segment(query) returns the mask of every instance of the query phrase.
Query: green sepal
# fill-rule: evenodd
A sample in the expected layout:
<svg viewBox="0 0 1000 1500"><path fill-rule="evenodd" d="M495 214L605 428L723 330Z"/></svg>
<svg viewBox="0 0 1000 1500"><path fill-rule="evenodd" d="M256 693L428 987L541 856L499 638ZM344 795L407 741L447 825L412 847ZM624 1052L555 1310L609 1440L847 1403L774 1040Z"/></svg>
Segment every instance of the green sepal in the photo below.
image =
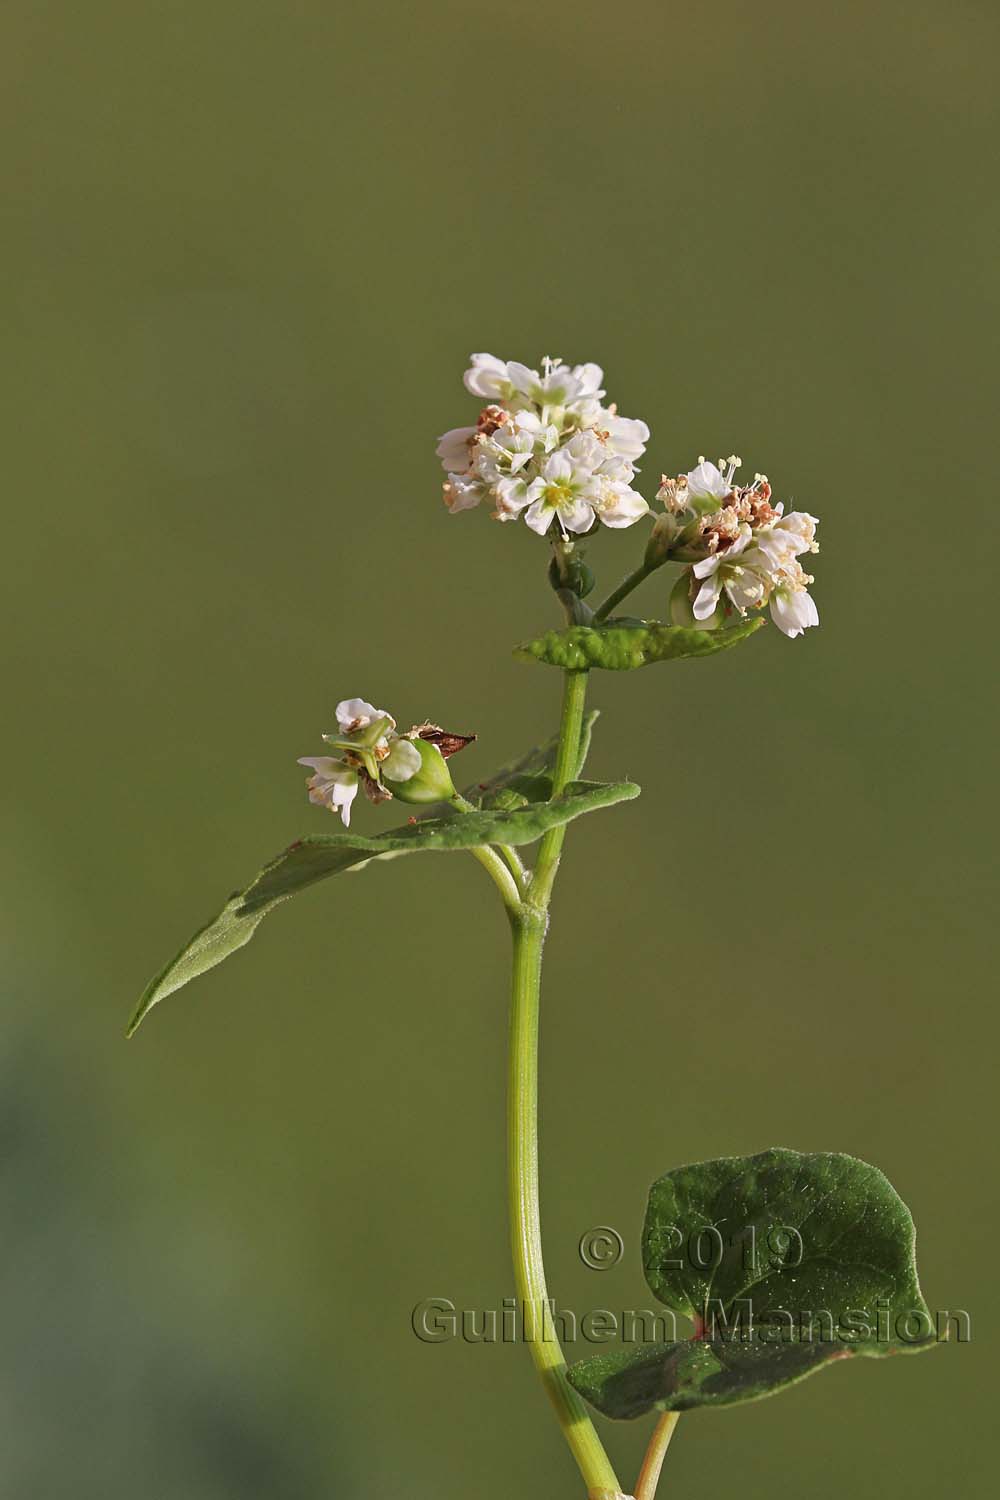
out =
<svg viewBox="0 0 1000 1500"><path fill-rule="evenodd" d="M570 1367L569 1380L598 1410L612 1417L636 1417L650 1410L683 1410L694 1406L735 1404L768 1396L833 1361L851 1356L879 1357L930 1348L938 1338L918 1281L914 1254L915 1230L908 1209L879 1169L839 1152L806 1154L777 1148L748 1157L718 1159L669 1171L651 1188L642 1240L643 1265L649 1287L661 1303L695 1320L695 1338L605 1354Z"/></svg>
<svg viewBox="0 0 1000 1500"><path fill-rule="evenodd" d="M417 822L371 837L350 833L310 836L297 841L267 864L244 890L233 895L219 915L199 931L147 986L130 1021L127 1034L131 1035L154 1004L216 965L248 942L265 914L293 894L329 876L361 866L373 860L423 850L461 850L495 842L516 845L532 844L550 829L586 813L637 797L640 788L632 782L611 783L573 782L559 799L509 811L480 811L440 819Z"/></svg>
<svg viewBox="0 0 1000 1500"><path fill-rule="evenodd" d="M419 738L407 741L414 746L421 758L421 769L405 781L395 780L382 773L383 784L397 799L406 804L419 805L436 804L455 795L455 790L447 763L436 745Z"/></svg>
<svg viewBox="0 0 1000 1500"><path fill-rule="evenodd" d="M613 620L598 626L574 626L562 631L550 630L543 635L516 648L513 655L519 660L540 662L567 670L588 670L594 668L613 670L630 670L659 661L707 656L732 646L747 638L766 622L759 615L724 629L710 631L651 622L624 623Z"/></svg>

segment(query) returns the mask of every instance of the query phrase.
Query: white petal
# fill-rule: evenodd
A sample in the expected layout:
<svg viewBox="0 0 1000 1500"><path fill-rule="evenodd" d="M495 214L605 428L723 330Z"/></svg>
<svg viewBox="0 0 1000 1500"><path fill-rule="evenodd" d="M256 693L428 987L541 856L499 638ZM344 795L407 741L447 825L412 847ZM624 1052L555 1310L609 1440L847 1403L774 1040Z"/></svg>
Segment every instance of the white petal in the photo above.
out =
<svg viewBox="0 0 1000 1500"><path fill-rule="evenodd" d="M774 524L773 532L787 535L795 549L794 556L809 550L815 550L815 534L819 521L808 513L796 511L784 516Z"/></svg>
<svg viewBox="0 0 1000 1500"><path fill-rule="evenodd" d="M590 529L594 521L594 510L592 505L582 496L576 498L568 504L561 505L558 510L559 519L566 530L577 533L581 533Z"/></svg>
<svg viewBox="0 0 1000 1500"><path fill-rule="evenodd" d="M331 805L332 810L339 810L344 826L349 828L352 803L358 792L358 780L356 776L351 784L341 782L332 788Z"/></svg>
<svg viewBox="0 0 1000 1500"><path fill-rule="evenodd" d="M562 451L574 464L593 472L604 463L608 455L607 450L591 430L585 430L577 433L571 438Z"/></svg>
<svg viewBox="0 0 1000 1500"><path fill-rule="evenodd" d="M553 508L545 504L544 499L538 498L530 506L526 512L524 518L527 525L539 535L544 535L550 527L554 514Z"/></svg>
<svg viewBox="0 0 1000 1500"><path fill-rule="evenodd" d="M704 620L710 617L714 612L718 603L722 586L722 576L717 570L703 582L693 603L692 609L695 619Z"/></svg>
<svg viewBox="0 0 1000 1500"><path fill-rule="evenodd" d="M632 525L648 512L649 506L643 497L636 491L626 487L616 488L612 491L612 495L598 510L599 518L603 524L612 528L623 528Z"/></svg>
<svg viewBox="0 0 1000 1500"><path fill-rule="evenodd" d="M540 377L538 372L516 361L509 361L506 367L507 376L514 388L523 394L535 399L539 393Z"/></svg>
<svg viewBox="0 0 1000 1500"><path fill-rule="evenodd" d="M630 419L614 415L608 417L604 424L609 434L609 446L612 452L630 461L634 461L642 455L649 440L650 432L646 423L639 419Z"/></svg>
<svg viewBox="0 0 1000 1500"><path fill-rule="evenodd" d="M506 363L487 353L478 353L471 356L471 365L463 377L463 383L472 394L486 398L493 398L502 394L507 386L509 377Z"/></svg>
<svg viewBox="0 0 1000 1500"><path fill-rule="evenodd" d="M573 464L564 451L561 450L550 455L547 459L543 468L543 473L545 480L554 483L560 483L570 480L573 475Z"/></svg>
<svg viewBox="0 0 1000 1500"><path fill-rule="evenodd" d="M744 567L728 571L725 575L725 586L727 594L734 605L741 613L750 608L756 607L764 602L766 590L765 582L759 573L748 567Z"/></svg>
<svg viewBox="0 0 1000 1500"><path fill-rule="evenodd" d="M459 427L448 431L442 435L435 450L446 471L465 472L470 466L472 455L470 440L475 437L477 429L473 427Z"/></svg>
<svg viewBox="0 0 1000 1500"><path fill-rule="evenodd" d="M699 580L709 577L716 572L720 564L721 558L717 554L701 560L694 564L693 571L694 577Z"/></svg>
<svg viewBox="0 0 1000 1500"><path fill-rule="evenodd" d="M310 768L324 777L331 778L344 768L344 763L336 758L324 756L316 757L302 757L297 759L297 763Z"/></svg>
<svg viewBox="0 0 1000 1500"><path fill-rule="evenodd" d="M359 698L345 699L336 705L335 713L340 730L345 734L367 727L378 718L392 718L388 714Z"/></svg>
<svg viewBox="0 0 1000 1500"><path fill-rule="evenodd" d="M421 769L422 763L420 752L409 739L399 738L392 742L388 756L380 763L383 776L393 781L402 782L408 781Z"/></svg>
<svg viewBox="0 0 1000 1500"><path fill-rule="evenodd" d="M792 639L803 633L805 629L819 624L818 610L810 595L804 590L791 591L777 589L772 595L770 602L770 611L774 622L782 632Z"/></svg>
<svg viewBox="0 0 1000 1500"><path fill-rule="evenodd" d="M519 514L536 496L531 494L531 489L537 486L544 490L544 482L535 480L530 489L523 478L503 478L496 484L495 493L498 511L507 513L505 519Z"/></svg>
<svg viewBox="0 0 1000 1500"><path fill-rule="evenodd" d="M486 487L478 478L451 472L444 486L444 500L450 512L457 513L477 506L486 492Z"/></svg>
<svg viewBox="0 0 1000 1500"><path fill-rule="evenodd" d="M708 498L723 499L730 493L731 487L726 481L714 463L703 461L687 474L689 497L696 499L704 499Z"/></svg>
<svg viewBox="0 0 1000 1500"><path fill-rule="evenodd" d="M578 384L578 398L593 397L604 394L600 389L604 376L603 368L594 363L587 363L573 367L572 373Z"/></svg>

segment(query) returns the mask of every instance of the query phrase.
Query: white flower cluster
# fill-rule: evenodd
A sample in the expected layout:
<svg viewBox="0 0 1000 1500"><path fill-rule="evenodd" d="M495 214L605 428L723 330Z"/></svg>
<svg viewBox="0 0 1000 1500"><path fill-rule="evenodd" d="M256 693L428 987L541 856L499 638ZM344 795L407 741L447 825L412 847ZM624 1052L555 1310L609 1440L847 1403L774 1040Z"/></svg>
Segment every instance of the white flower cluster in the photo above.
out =
<svg viewBox="0 0 1000 1500"><path fill-rule="evenodd" d="M360 785L372 801L386 800L391 794L382 784L383 775L398 783L405 783L421 770L422 758L411 738L398 736L392 716L358 697L338 702L335 712L339 733L321 737L341 754L337 756L303 757L297 762L312 769L314 774L307 781L310 801L340 814L345 827L350 825L351 807Z"/></svg>
<svg viewBox="0 0 1000 1500"><path fill-rule="evenodd" d="M782 504L771 505L771 487L765 475L756 475L752 484L741 488L733 479L741 461L734 455L716 465L702 458L695 469L672 480L664 476L657 498L663 503L666 515L660 519L677 543L679 556L695 559L690 570L689 603L695 622L716 624L724 613L768 606L776 626L791 639L819 623L818 609L806 589L813 580L797 560L801 554L819 551L815 536L818 519L798 510L784 516Z"/></svg>
<svg viewBox="0 0 1000 1500"><path fill-rule="evenodd" d="M650 436L645 422L619 416L614 405L604 406L603 371L595 364L568 366L557 360L544 358L542 372L479 352L463 377L467 390L488 402L474 427L455 428L442 436L436 449L448 476L444 489L445 501L452 513L468 509L489 498L495 519L509 521L523 515L527 525L543 536L555 520L562 534L587 532L599 521L612 528L628 527L648 512L648 504L632 486L635 466Z"/></svg>

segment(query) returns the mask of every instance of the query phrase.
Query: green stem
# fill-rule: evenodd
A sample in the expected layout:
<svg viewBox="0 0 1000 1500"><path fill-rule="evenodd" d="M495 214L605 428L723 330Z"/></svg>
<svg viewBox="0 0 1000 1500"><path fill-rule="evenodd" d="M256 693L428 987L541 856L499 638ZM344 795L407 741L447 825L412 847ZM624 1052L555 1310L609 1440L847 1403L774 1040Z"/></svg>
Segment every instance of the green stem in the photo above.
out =
<svg viewBox="0 0 1000 1500"><path fill-rule="evenodd" d="M677 1412L667 1412L661 1416L655 1427L647 1449L637 1483L634 1500L654 1500L662 1464L679 1416Z"/></svg>
<svg viewBox="0 0 1000 1500"><path fill-rule="evenodd" d="M540 1226L538 1160L538 1030L541 962L546 920L545 912L527 907L511 919L514 939L508 1102L508 1178L512 1249L517 1297L521 1305L524 1333L535 1365L592 1500L609 1500L622 1494L618 1480L582 1400L567 1382L565 1361L554 1328L545 1280Z"/></svg>
<svg viewBox="0 0 1000 1500"><path fill-rule="evenodd" d="M545 1279L540 1224L538 1152L538 1039L542 950L548 922L548 905L561 851L564 827L550 830L542 840L527 899L512 916L513 960L508 1106L508 1181L512 1248L517 1296L522 1308L524 1332L535 1365L592 1500L615 1500L622 1495L618 1479L583 1403L566 1378L566 1364L554 1327ZM551 796L559 797L578 772L587 673L566 672L562 716Z"/></svg>
<svg viewBox="0 0 1000 1500"><path fill-rule="evenodd" d="M511 846L499 843L495 846L500 852L514 880L519 898L524 898L528 885L528 874L516 850ZM456 791L450 799L452 805L458 810L464 813L476 812L478 808Z"/></svg>
<svg viewBox="0 0 1000 1500"><path fill-rule="evenodd" d="M561 796L567 785L578 774L580 749L588 674L584 671L567 671L564 675L564 693L558 747L552 782L552 799ZM545 912L548 906L567 826L562 824L549 830L542 839L530 890L529 900L533 906Z"/></svg>
<svg viewBox="0 0 1000 1500"><path fill-rule="evenodd" d="M651 560L645 559L641 565L628 575L594 612L594 620L598 622L605 620L622 600L626 597L647 577L661 566L667 558Z"/></svg>
<svg viewBox="0 0 1000 1500"><path fill-rule="evenodd" d="M519 912L521 904L521 893L519 885L512 873L494 849L488 845L472 846L469 851L476 860L487 870L500 892L509 915L512 919Z"/></svg>

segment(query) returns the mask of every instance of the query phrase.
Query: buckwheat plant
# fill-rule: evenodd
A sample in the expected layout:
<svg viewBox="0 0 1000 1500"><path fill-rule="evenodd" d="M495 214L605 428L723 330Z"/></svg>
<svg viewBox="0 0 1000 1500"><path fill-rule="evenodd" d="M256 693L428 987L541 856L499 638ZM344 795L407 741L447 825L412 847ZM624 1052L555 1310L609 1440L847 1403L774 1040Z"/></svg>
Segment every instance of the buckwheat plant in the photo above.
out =
<svg viewBox="0 0 1000 1500"><path fill-rule="evenodd" d="M693 1325L690 1338L615 1348L567 1367L554 1329L544 1272L539 1211L537 1105L540 975L550 904L568 825L575 818L638 796L636 784L583 779L594 714L584 707L591 674L712 656L748 640L769 618L791 640L819 623L802 560L817 552L815 517L783 506L763 472L744 483L740 458L699 459L689 471L662 479L652 507L637 488L637 465L649 438L648 426L606 402L601 367L546 358L538 369L476 353L463 381L478 405L469 424L446 432L436 448L447 475L443 496L452 515L486 504L497 522L528 526L548 552L548 579L564 614L563 624L515 648L517 659L557 669L562 677L562 718L554 738L459 793L449 763L473 739L424 722L401 732L393 714L359 697L337 702L325 754L303 757L310 802L340 818L344 831L310 833L270 860L147 986L130 1024L130 1035L153 1005L245 945L270 909L313 883L376 860L424 850L466 851L488 872L505 910L513 940L508 1106L509 1206L514 1273L525 1341L591 1500L615 1500L625 1493L586 1408L618 1420L658 1415L634 1495L650 1500L680 1411L748 1402L771 1394L836 1360L924 1349L937 1341L916 1277L913 1222L882 1172L848 1155L778 1149L670 1168L650 1189L642 1237L642 1266L653 1296ZM594 575L584 557L585 546L599 550L601 529L644 526L645 544L637 567L593 608ZM665 622L625 616L619 608L643 579L669 564L677 567ZM359 789L372 803L395 799L415 811L393 830L370 835L350 827Z"/></svg>

